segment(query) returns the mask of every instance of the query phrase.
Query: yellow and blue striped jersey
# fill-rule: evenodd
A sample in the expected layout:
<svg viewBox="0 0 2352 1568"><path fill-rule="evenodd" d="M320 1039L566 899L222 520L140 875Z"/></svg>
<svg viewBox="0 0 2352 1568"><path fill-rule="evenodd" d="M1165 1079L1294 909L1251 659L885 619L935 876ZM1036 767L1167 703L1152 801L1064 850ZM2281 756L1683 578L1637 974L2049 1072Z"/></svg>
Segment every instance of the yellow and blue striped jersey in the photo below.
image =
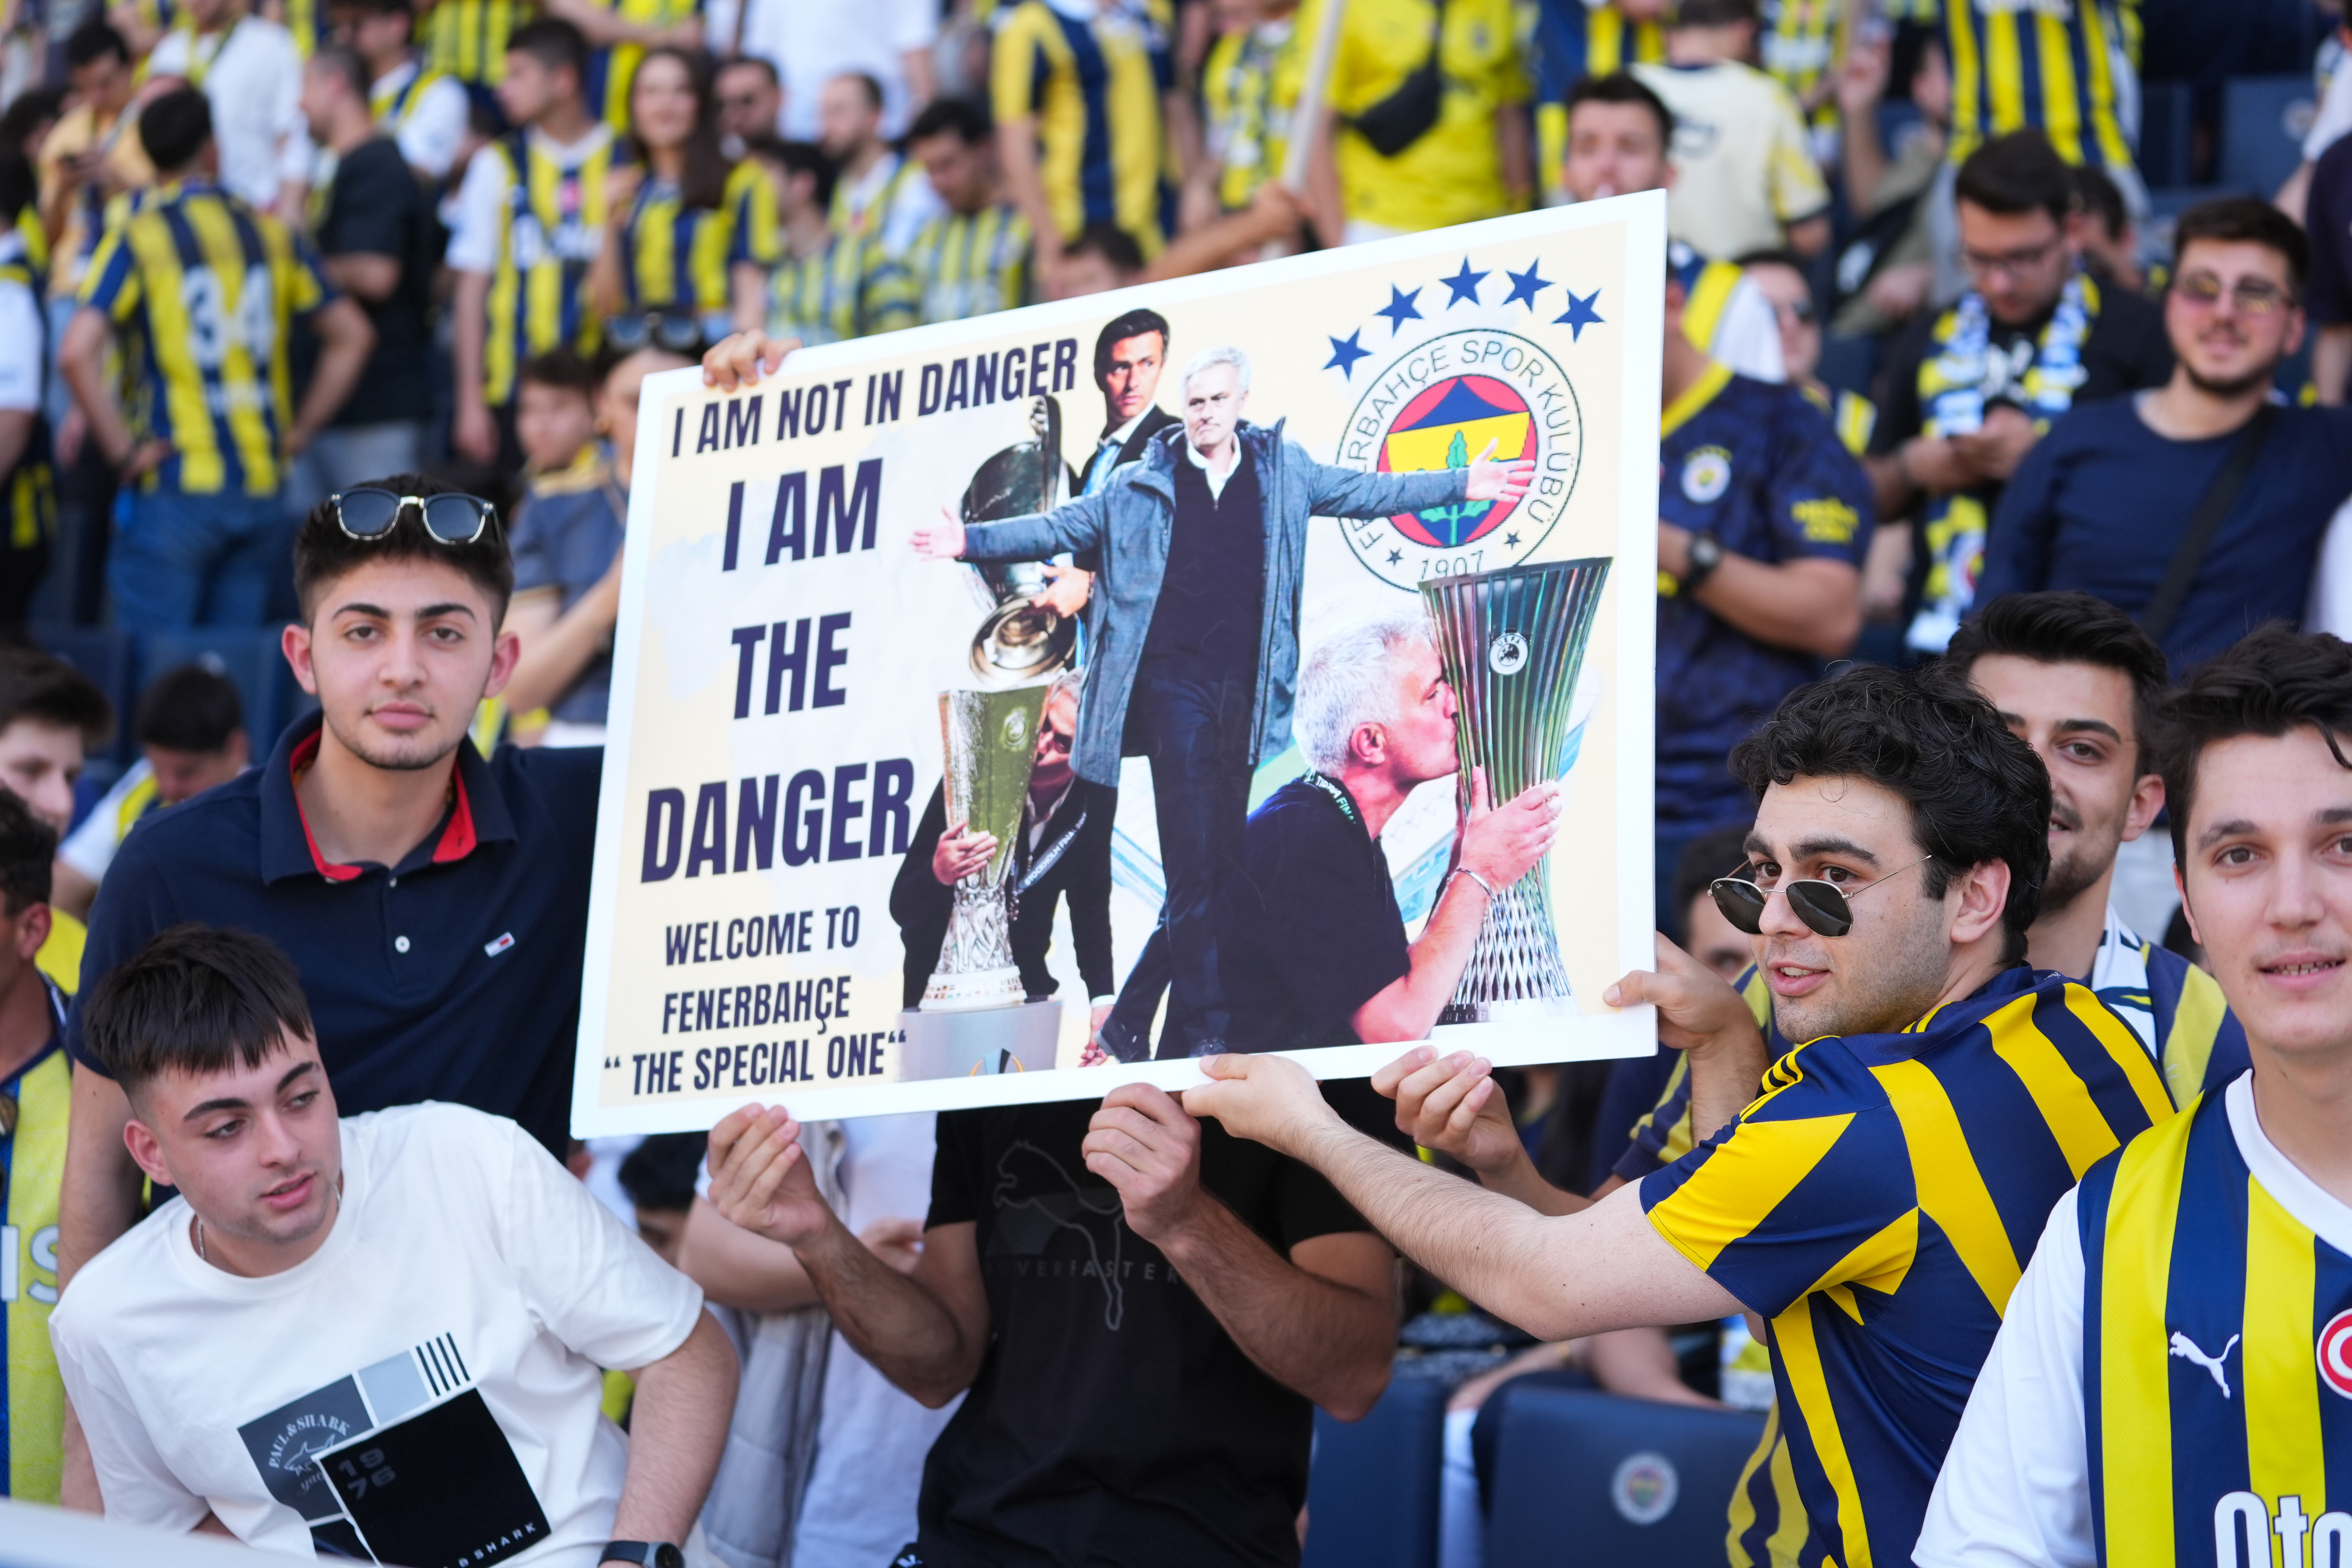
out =
<svg viewBox="0 0 2352 1568"><path fill-rule="evenodd" d="M1202 92L1208 156L1217 164L1216 191L1221 206L1231 212L1247 206L1263 183L1279 178L1288 153L1290 123L1306 74L1306 51L1312 35L1301 26L1305 10L1288 19L1221 36L1213 47L1202 69Z"/></svg>
<svg viewBox="0 0 2352 1568"><path fill-rule="evenodd" d="M607 216L606 177L618 155L608 136L575 163L561 162L535 135L511 134L477 154L504 160L507 174L506 221L500 227L488 299L488 321L484 366L487 401L495 407L511 400L520 366L534 355L567 343L584 355L593 354L600 341L600 321L585 308L584 283L604 236Z"/></svg>
<svg viewBox="0 0 2352 1568"><path fill-rule="evenodd" d="M1758 40L1759 56L1763 69L1783 84L1801 103L1817 94L1834 63L1845 54L1859 8L1858 0L1763 0ZM1837 111L1833 97L1825 97L1809 117L1816 126L1834 122Z"/></svg>
<svg viewBox="0 0 2352 1568"><path fill-rule="evenodd" d="M426 48L430 68L468 83L493 85L502 79L508 38L517 26L531 19L536 8L526 0L437 0L418 21L417 41Z"/></svg>
<svg viewBox="0 0 2352 1568"><path fill-rule="evenodd" d="M731 241L728 262L746 262L764 268L772 266L782 257L785 248L777 195L765 165L756 158L744 158L730 170L725 188L725 203L730 217Z"/></svg>
<svg viewBox="0 0 2352 1568"><path fill-rule="evenodd" d="M719 208L687 207L675 183L650 175L638 187L625 230L620 257L625 298L629 310L687 308L723 335L730 307L730 258L733 248L732 207L723 205Z"/></svg>
<svg viewBox="0 0 2352 1568"><path fill-rule="evenodd" d="M635 68L646 51L646 45L623 43L592 48L583 89L585 104L618 133L629 130L629 92ZM603 9L613 11L625 21L667 30L702 15L702 0L594 0Z"/></svg>
<svg viewBox="0 0 2352 1568"><path fill-rule="evenodd" d="M1162 121L1162 96L1174 86L1168 0L1129 0L1108 11L1049 0L1024 0L1003 16L993 45L992 96L997 121L1034 121L1040 174L1055 226L1065 241L1091 223L1113 223L1134 237L1147 258L1156 257L1173 224L1175 154Z"/></svg>
<svg viewBox="0 0 2352 1568"><path fill-rule="evenodd" d="M2130 169L2133 162L2119 110L2116 60L2137 34L2137 0L2074 0L2064 5L2021 5L2015 0L1933 0L1942 6L1953 96L1952 124L1947 156L1957 164L1990 138L2028 126L2041 128L2069 163L2095 163L2112 171Z"/></svg>
<svg viewBox="0 0 2352 1568"><path fill-rule="evenodd" d="M191 182L164 188L100 240L83 286L80 302L134 330L141 368L133 422L144 436L170 440L173 451L142 483L196 495L237 490L254 498L275 495L282 483L283 435L291 421L288 343L291 324L334 298L307 242L208 183Z"/></svg>
<svg viewBox="0 0 2352 1568"><path fill-rule="evenodd" d="M1769 1477L1784 1472L1805 1517L1799 1563L1904 1563L1917 1539L1937 1471L2025 1262L2057 1202L2093 1164L2173 1111L2146 1048L2089 991L2057 975L2014 968L1897 1034L1823 1037L1798 1047L1771 1067L1759 1099L1706 1144L1641 1183L1641 1199L1658 1235L1770 1324L1779 1422L1733 1503L1733 1554L1763 1561L1796 1530Z"/></svg>
<svg viewBox="0 0 2352 1568"><path fill-rule="evenodd" d="M1877 416L1876 405L1868 397L1847 389L1832 389L1809 382L1800 385L1808 401L1831 420L1845 450L1858 458L1867 454Z"/></svg>
<svg viewBox="0 0 2352 1568"><path fill-rule="evenodd" d="M448 73L427 63L407 73L403 79L394 81L390 72L370 87L370 107L373 122L384 135L396 137L426 92L439 80L450 79Z"/></svg>
<svg viewBox="0 0 2352 1568"><path fill-rule="evenodd" d="M327 6L324 0L280 0L282 14L281 22L290 32L299 56L306 61L321 42L327 41Z"/></svg>
<svg viewBox="0 0 2352 1568"><path fill-rule="evenodd" d="M70 1100L70 1069L59 1038L54 1037L28 1064L0 1082L0 1100L14 1105L14 1129L0 1135L0 1365L5 1365L5 1403L0 1403L0 1496L54 1504L60 1495L64 1394L47 1331L47 1318L58 1297L56 1273L58 1213ZM53 1016L62 1020L63 1002L53 985L48 991Z"/></svg>
<svg viewBox="0 0 2352 1568"><path fill-rule="evenodd" d="M54 539L56 529L56 485L50 453L50 436L46 417L36 410L29 435L13 468L0 476L0 549L23 558L41 551ZM44 300L47 267L33 258L26 230L22 226L0 237L0 289L21 289L29 301L30 312L37 318ZM46 562L19 563L19 576L36 580ZM30 235L41 233L37 217L31 223Z"/></svg>
<svg viewBox="0 0 2352 1568"><path fill-rule="evenodd" d="M772 266L769 274L767 333L772 338L796 338L808 346L845 341L861 335L860 268L842 265L840 254L850 243L835 235L823 248L799 258L787 253Z"/></svg>
<svg viewBox="0 0 2352 1568"><path fill-rule="evenodd" d="M2103 1564L2236 1566L2242 1546L2259 1566L2273 1563L2273 1542L2300 1568L2305 1534L2314 1568L2352 1557L2352 1258L2293 1214L2251 1166L2231 1122L2253 1121L2250 1082L2213 1093L2092 1169L2077 1192L2075 1217L2083 1250L2082 1388L2093 1531Z"/></svg>
<svg viewBox="0 0 2352 1568"><path fill-rule="evenodd" d="M1633 63L1663 63L1665 59L1663 27L1656 21L1630 22L1613 2L1588 7L1581 0L1540 0L1535 32L1538 152L1540 184L1547 197L1557 202L1565 193L1560 182L1568 142L1567 92L1581 77L1611 75Z"/></svg>
<svg viewBox="0 0 2352 1568"><path fill-rule="evenodd" d="M868 256L873 265L867 331L884 331L991 313L1027 303L1031 237L1027 220L1009 203L999 203L974 214L951 213L929 221L905 254L892 261Z"/></svg>

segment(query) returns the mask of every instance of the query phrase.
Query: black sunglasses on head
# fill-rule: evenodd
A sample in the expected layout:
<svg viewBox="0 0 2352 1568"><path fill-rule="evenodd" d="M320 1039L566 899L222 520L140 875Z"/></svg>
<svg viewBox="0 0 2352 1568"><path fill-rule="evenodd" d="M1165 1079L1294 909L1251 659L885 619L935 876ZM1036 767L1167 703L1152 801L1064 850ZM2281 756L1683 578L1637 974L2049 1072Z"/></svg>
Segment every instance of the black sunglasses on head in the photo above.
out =
<svg viewBox="0 0 2352 1568"><path fill-rule="evenodd" d="M653 344L679 354L697 354L703 344L701 320L691 310L667 309L614 318L604 322L604 334L614 349L623 353L634 353Z"/></svg>
<svg viewBox="0 0 2352 1568"><path fill-rule="evenodd" d="M417 508L427 534L443 544L461 545L478 542L496 521L496 510L488 500L468 494L451 491L425 497L400 494L389 489L366 485L331 497L341 530L351 539L365 542L380 541L391 533L406 508Z"/></svg>
<svg viewBox="0 0 2352 1568"><path fill-rule="evenodd" d="M1835 938L1848 934L1854 922L1850 899L1935 858L1927 856L1871 882L1847 890L1824 879L1801 879L1767 889L1754 880L1750 867L1710 883L1711 899L1729 923L1748 935L1761 935L1761 919L1774 891L1785 891L1792 910L1807 927L1821 935Z"/></svg>

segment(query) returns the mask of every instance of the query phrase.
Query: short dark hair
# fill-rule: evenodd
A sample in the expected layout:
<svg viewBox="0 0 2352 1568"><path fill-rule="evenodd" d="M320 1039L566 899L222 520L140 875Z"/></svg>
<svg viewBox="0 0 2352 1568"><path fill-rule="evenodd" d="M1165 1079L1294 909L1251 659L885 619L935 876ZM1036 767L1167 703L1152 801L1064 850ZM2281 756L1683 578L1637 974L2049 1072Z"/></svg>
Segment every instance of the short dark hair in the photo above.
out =
<svg viewBox="0 0 2352 1568"><path fill-rule="evenodd" d="M1688 842L1677 861L1674 877L1672 915L1678 923L1694 900L1707 890L1713 881L1734 872L1746 858L1745 843L1750 829L1746 824L1716 828Z"/></svg>
<svg viewBox="0 0 2352 1568"><path fill-rule="evenodd" d="M362 565L383 560L422 560L453 565L491 598L493 629L501 621L513 590L513 565L502 519L495 520L480 540L467 545L448 545L431 536L415 508L404 508L389 533L376 540L352 540L342 529L331 497L313 507L297 531L293 552L295 584L306 621L315 613L317 595L325 584ZM403 474L368 482L400 495L424 497L454 491L455 487L415 474Z"/></svg>
<svg viewBox="0 0 2352 1568"><path fill-rule="evenodd" d="M2278 738L2305 724L2316 729L2338 763L2352 769L2343 741L2352 735L2352 647L2326 633L2300 633L2285 622L2265 623L2192 673L2165 706L2159 741L2159 767L2165 780L2171 837L2177 863L2187 864L2187 837L2202 752L2207 747L2244 735Z"/></svg>
<svg viewBox="0 0 2352 1568"><path fill-rule="evenodd" d="M1864 779L1901 795L1912 805L1914 841L1931 858L1923 869L1925 896L1942 900L1954 874L1996 859L2008 865L2011 878L2003 913L2006 962L2023 962L2029 929L2037 916L2049 859L2047 837L2052 795L2046 769L2028 745L2011 733L1987 700L1941 673L1865 666L1797 689L1756 732L1733 749L1731 772L1760 797L1769 784L1787 784L1799 776Z"/></svg>
<svg viewBox="0 0 2352 1568"><path fill-rule="evenodd" d="M1753 23L1758 20L1759 9L1756 0L1681 0L1673 14L1672 26L1721 26L1744 22Z"/></svg>
<svg viewBox="0 0 2352 1568"><path fill-rule="evenodd" d="M507 53L528 53L551 70L570 68L583 83L589 51L584 36L574 24L558 17L541 16L514 30L508 38Z"/></svg>
<svg viewBox="0 0 2352 1568"><path fill-rule="evenodd" d="M362 104L366 104L370 99L371 74L368 65L354 49L341 44L321 43L313 49L309 64L313 68L331 71L341 77Z"/></svg>
<svg viewBox="0 0 2352 1568"><path fill-rule="evenodd" d="M13 147L0 145L0 229L16 224L37 196L38 179L29 160Z"/></svg>
<svg viewBox="0 0 2352 1568"><path fill-rule="evenodd" d="M518 382L573 392L592 402L600 381L593 367L569 345L560 345L527 358L519 370Z"/></svg>
<svg viewBox="0 0 2352 1568"><path fill-rule="evenodd" d="M0 732L19 720L29 719L80 731L87 748L93 749L102 744L113 731L114 716L111 704L98 686L83 672L60 658L33 648L0 648Z"/></svg>
<svg viewBox="0 0 2352 1568"><path fill-rule="evenodd" d="M61 89L34 88L22 92L0 115L0 144L24 153L35 130L59 118L63 110L65 94Z"/></svg>
<svg viewBox="0 0 2352 1568"><path fill-rule="evenodd" d="M1735 265L1744 269L1755 266L1778 266L1791 269L1810 279L1810 270L1807 263L1792 252L1783 248L1773 247L1747 252L1735 258Z"/></svg>
<svg viewBox="0 0 2352 1568"><path fill-rule="evenodd" d="M78 26L68 37L65 47L65 56L68 69L75 69L109 56L126 65L131 64L131 53L127 41L120 32L101 17L95 17Z"/></svg>
<svg viewBox="0 0 2352 1568"><path fill-rule="evenodd" d="M717 67L717 74L723 74L729 70L744 68L755 68L764 75L772 88L780 88L782 84L780 74L774 63L764 57L753 55L739 55L721 60Z"/></svg>
<svg viewBox="0 0 2352 1568"><path fill-rule="evenodd" d="M209 102L200 90L183 87L163 93L147 104L138 118L140 144L159 174L170 176L192 165L215 133Z"/></svg>
<svg viewBox="0 0 2352 1568"><path fill-rule="evenodd" d="M1634 106L1648 110L1658 124L1661 149L1671 149L1676 122L1672 110L1656 92L1626 71L1620 71L1605 75L1582 77L1571 86L1565 97L1565 108L1570 121L1577 108L1588 102Z"/></svg>
<svg viewBox="0 0 2352 1568"><path fill-rule="evenodd" d="M768 158L785 170L788 175L809 174L814 180L814 197L820 206L829 206L837 178L837 167L818 145L810 142L766 138L755 143L751 150L754 154Z"/></svg>
<svg viewBox="0 0 2352 1568"><path fill-rule="evenodd" d="M188 752L217 754L244 726L243 704L237 686L226 674L202 662L192 661L169 669L154 679L141 697L133 720L133 735L139 743Z"/></svg>
<svg viewBox="0 0 2352 1568"><path fill-rule="evenodd" d="M2076 206L2075 185L2069 167L2041 130L2025 128L1987 140L1962 163L1956 179L1955 198L2000 216L2019 216L2041 209L2062 225Z"/></svg>
<svg viewBox="0 0 2352 1568"><path fill-rule="evenodd" d="M2105 171L2091 163L2069 166L2078 209L2095 221L2110 239L2119 239L2132 221L2121 187Z"/></svg>
<svg viewBox="0 0 2352 1568"><path fill-rule="evenodd" d="M1117 342L1149 333L1156 333L1161 338L1163 356L1171 341L1171 330L1165 319L1156 311L1142 307L1126 311L1106 325L1098 334L1094 352L1094 372L1098 380L1108 368L1111 353Z"/></svg>
<svg viewBox="0 0 2352 1568"><path fill-rule="evenodd" d="M620 1185L635 1207L654 1212L683 1212L690 1209L709 1141L704 1133L672 1133L650 1135L623 1160L616 1174Z"/></svg>
<svg viewBox="0 0 2352 1568"><path fill-rule="evenodd" d="M2044 591L2003 595L1980 608L1953 634L1945 658L1950 673L1966 681L1978 659L1989 655L2010 655L2045 664L2077 663L2118 670L2129 679L2133 690L2133 721L2138 746L2137 772L2146 773L2152 767L2161 705L2169 686L2168 667L2162 650L2133 619L2107 602L2080 591Z"/></svg>
<svg viewBox="0 0 2352 1568"><path fill-rule="evenodd" d="M2250 196L2226 196L2200 203L2180 215L2174 230L2175 275L2190 242L2203 240L2222 243L2252 243L2273 249L2286 260L2292 297L2300 301L2312 265L2311 244L2303 227L2267 200Z"/></svg>
<svg viewBox="0 0 2352 1568"><path fill-rule="evenodd" d="M1131 276L1141 272L1145 266L1145 259L1136 240L1127 231L1109 222L1096 222L1087 226L1064 248L1065 257L1090 254L1099 257L1119 273Z"/></svg>
<svg viewBox="0 0 2352 1568"><path fill-rule="evenodd" d="M992 131L987 111L978 104L963 98L945 97L933 100L916 118L904 139L908 145L950 132L967 145L977 145L988 140Z"/></svg>
<svg viewBox="0 0 2352 1568"><path fill-rule="evenodd" d="M5 914L14 919L32 904L47 902L51 896L53 866L59 838L54 828L33 814L28 805L12 792L0 788L0 900L5 900Z"/></svg>
<svg viewBox="0 0 2352 1568"><path fill-rule="evenodd" d="M847 79L858 84L868 101L869 107L877 111L883 110L886 100L886 92L879 79L871 73L859 70L835 72L831 79Z"/></svg>
<svg viewBox="0 0 2352 1568"><path fill-rule="evenodd" d="M240 1066L251 1068L268 1061L288 1036L309 1037L313 1034L312 1017L295 967L273 942L254 932L190 922L169 927L98 980L84 1000L84 1041L100 1067L130 1094L162 1073L208 1074Z"/></svg>
<svg viewBox="0 0 2352 1568"><path fill-rule="evenodd" d="M342 0L350 9L366 16L403 15L413 16L415 13L415 0Z"/></svg>

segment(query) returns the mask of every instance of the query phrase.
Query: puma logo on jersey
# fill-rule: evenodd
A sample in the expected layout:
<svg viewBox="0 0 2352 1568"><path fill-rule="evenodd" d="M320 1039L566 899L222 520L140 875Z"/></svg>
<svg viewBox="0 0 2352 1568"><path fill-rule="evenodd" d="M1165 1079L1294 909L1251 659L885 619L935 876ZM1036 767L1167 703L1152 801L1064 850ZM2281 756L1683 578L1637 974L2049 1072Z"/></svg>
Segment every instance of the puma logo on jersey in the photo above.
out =
<svg viewBox="0 0 2352 1568"><path fill-rule="evenodd" d="M2182 1332L2175 1331L2170 1337L2170 1354L2186 1360L2209 1371L2226 1399L2231 1397L2224 1364L2231 1352L2239 1343L2240 1336L2232 1335L2218 1354L2209 1356Z"/></svg>

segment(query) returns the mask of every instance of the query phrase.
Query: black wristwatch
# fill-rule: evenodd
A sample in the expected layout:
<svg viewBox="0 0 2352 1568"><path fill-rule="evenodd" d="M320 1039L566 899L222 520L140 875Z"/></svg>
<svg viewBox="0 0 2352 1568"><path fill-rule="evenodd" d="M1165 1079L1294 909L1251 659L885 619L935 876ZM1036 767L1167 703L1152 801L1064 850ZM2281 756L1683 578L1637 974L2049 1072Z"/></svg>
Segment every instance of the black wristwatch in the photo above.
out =
<svg viewBox="0 0 2352 1568"><path fill-rule="evenodd" d="M625 1563L642 1565L646 1568L684 1568L685 1559L681 1549L674 1543L614 1540L604 1544L599 1563Z"/></svg>
<svg viewBox="0 0 2352 1568"><path fill-rule="evenodd" d="M1688 566L1682 575L1681 585L1685 592L1696 592L1720 564L1725 552L1719 540L1710 531L1701 531L1692 535L1687 548Z"/></svg>

